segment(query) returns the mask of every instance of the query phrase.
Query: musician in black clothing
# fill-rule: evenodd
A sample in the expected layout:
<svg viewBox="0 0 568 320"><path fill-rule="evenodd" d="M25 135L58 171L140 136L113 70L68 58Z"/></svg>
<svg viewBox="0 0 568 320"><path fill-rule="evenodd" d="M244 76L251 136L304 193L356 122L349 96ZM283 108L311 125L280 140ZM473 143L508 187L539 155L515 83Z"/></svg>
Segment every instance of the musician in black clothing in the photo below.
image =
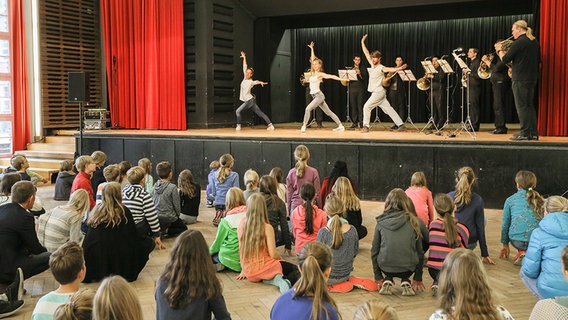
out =
<svg viewBox="0 0 568 320"><path fill-rule="evenodd" d="M357 74L357 81L349 81L349 95L350 117L353 123L350 128L356 128L362 126L363 116L363 95L365 91L365 81L368 77L366 69L361 67L361 58L359 55L355 55L353 59L353 65L352 70L355 70Z"/></svg>
<svg viewBox="0 0 568 320"><path fill-rule="evenodd" d="M446 105L444 102L446 101L445 96L446 86L445 75L438 60L438 57L433 57L431 61L433 65L437 72L431 75L432 96L432 100L434 115L434 120L438 129L442 128L445 123L447 119Z"/></svg>
<svg viewBox="0 0 568 320"><path fill-rule="evenodd" d="M504 63L512 62L513 69L512 82L512 86L515 103L521 126L520 134L512 136L511 140L538 140L537 118L534 103L535 92L537 87L537 82L539 75L539 43L532 34L532 29L528 27L527 22L523 20L517 20L512 27L512 35L516 39L506 53L502 51L502 44L500 43L495 46L498 55Z"/></svg>
<svg viewBox="0 0 568 320"><path fill-rule="evenodd" d="M404 121L406 118L405 113L406 115L405 96L404 83L398 74L390 79L390 85L388 88L387 98L390 104ZM396 66L399 67L403 65L403 61L402 57L398 56L395 61ZM396 124L390 129L396 129Z"/></svg>
<svg viewBox="0 0 568 320"><path fill-rule="evenodd" d="M486 55L483 55L482 60L489 68L491 72L490 83L491 81L493 96L493 107L495 118L494 123L496 128L490 133L495 134L506 134L508 130L505 120L505 110L509 109L508 102L511 101L511 79L508 75L508 68L498 57L491 59ZM503 40L498 40L495 45L500 42Z"/></svg>
<svg viewBox="0 0 568 320"><path fill-rule="evenodd" d="M480 65L480 60L477 55L479 50L476 48L469 48L467 56L470 60L468 66L471 71L467 79L467 84L469 93L469 106L470 118L472 125L473 131L479 131L480 98L480 94L481 80L478 75L477 72Z"/></svg>

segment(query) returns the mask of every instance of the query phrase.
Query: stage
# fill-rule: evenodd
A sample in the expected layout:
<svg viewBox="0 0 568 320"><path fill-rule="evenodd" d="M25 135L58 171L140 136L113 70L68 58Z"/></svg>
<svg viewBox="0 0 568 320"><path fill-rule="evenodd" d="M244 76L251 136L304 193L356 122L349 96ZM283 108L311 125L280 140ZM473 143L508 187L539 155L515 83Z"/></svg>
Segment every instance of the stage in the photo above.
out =
<svg viewBox="0 0 568 320"><path fill-rule="evenodd" d="M318 169L321 180L328 175L336 160L347 161L350 176L357 180L359 197L368 200L383 200L391 189L397 187L406 188L414 171L423 171L426 175L429 187L434 193L451 191L454 184L454 171L464 165L472 166L477 174L477 185L474 189L484 197L486 207L497 208L502 207L504 199L516 191L514 177L517 171L522 169L534 171L538 178L537 190L545 195L562 194L568 187L568 172L564 167L568 152L568 137L542 137L537 141L510 141L511 134L518 132L518 124L509 125L509 134L491 135L492 124L484 124L475 137L470 133L463 131L455 137L448 137L460 124L453 124L440 135L419 132L426 124L416 124L418 130L406 123L407 131L388 131L393 123L374 123L371 131L366 133L346 128L345 132L333 132L334 123L326 122L323 128L308 128L305 134L299 131L300 123L275 124L276 130L267 131L265 126L244 126L240 132L233 128L189 129L185 131L151 130L88 130L83 135L83 155L96 150L103 150L108 156L107 164L116 163L126 159L135 165L141 157L150 158L154 167L158 162L168 160L174 165L175 177L183 169L189 168L204 189L210 162L225 153L231 153L235 159L234 170L242 176L247 169L254 168L260 175L267 174L273 167L280 166L285 173L294 165L293 152L298 143L307 145L311 154L309 165Z"/></svg>

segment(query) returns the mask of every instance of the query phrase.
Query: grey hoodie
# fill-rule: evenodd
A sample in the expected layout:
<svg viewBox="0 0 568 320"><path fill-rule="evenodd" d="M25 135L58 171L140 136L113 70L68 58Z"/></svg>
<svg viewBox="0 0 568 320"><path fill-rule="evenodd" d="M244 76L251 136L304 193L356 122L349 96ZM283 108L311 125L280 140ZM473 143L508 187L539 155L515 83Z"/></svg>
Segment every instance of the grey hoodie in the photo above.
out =
<svg viewBox="0 0 568 320"><path fill-rule="evenodd" d="M158 216L165 218L170 222L174 222L179 218L181 210L181 203L177 186L169 181L158 180L154 185L153 194L154 204L158 213Z"/></svg>
<svg viewBox="0 0 568 320"><path fill-rule="evenodd" d="M374 236L372 244L371 255L375 279L378 280L383 279L382 271L394 273L414 271L414 281L422 281L422 264L424 252L421 238L417 236L406 214L401 211L390 211L376 217L377 222Z"/></svg>

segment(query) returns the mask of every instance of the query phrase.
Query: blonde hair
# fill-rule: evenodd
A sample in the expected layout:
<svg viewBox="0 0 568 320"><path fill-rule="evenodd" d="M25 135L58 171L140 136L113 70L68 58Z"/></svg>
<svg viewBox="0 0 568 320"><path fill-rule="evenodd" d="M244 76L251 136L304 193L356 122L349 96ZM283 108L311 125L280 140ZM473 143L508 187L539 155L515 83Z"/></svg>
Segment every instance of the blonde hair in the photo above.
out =
<svg viewBox="0 0 568 320"><path fill-rule="evenodd" d="M108 182L112 182L117 180L117 178L121 175L119 166L116 164L112 164L110 165L109 165L103 169L103 177L104 175L106 181Z"/></svg>
<svg viewBox="0 0 568 320"><path fill-rule="evenodd" d="M94 151L91 155L92 158L94 163L98 166L102 166L106 162L107 158L106 154L104 152L100 151Z"/></svg>
<svg viewBox="0 0 568 320"><path fill-rule="evenodd" d="M320 319L320 314L324 311L325 315L322 319L329 319L328 309L324 307L324 302L327 302L337 310L337 305L329 293L327 287L327 283L323 272L331 268L332 258L331 250L323 244L318 242L308 242L303 246L298 255L299 266L301 275L298 281L294 284L293 288L295 292L294 298L301 297L309 297L313 302L311 315L311 319Z"/></svg>
<svg viewBox="0 0 568 320"><path fill-rule="evenodd" d="M471 203L472 193L471 187L475 180L475 176L472 168L467 166L460 168L457 172L456 181L455 194L454 198L456 205L468 205Z"/></svg>
<svg viewBox="0 0 568 320"><path fill-rule="evenodd" d="M84 288L78 291L71 296L67 302L57 307L55 311L53 316L54 320L92 320L93 302L95 293L92 289Z"/></svg>
<svg viewBox="0 0 568 320"><path fill-rule="evenodd" d="M104 225L104 227L110 227L112 228L128 220L125 213L125 208L122 202L121 185L117 182L110 182L105 184L102 191L102 201L94 207L87 222L88 225L92 227L96 227L100 225Z"/></svg>
<svg viewBox="0 0 568 320"><path fill-rule="evenodd" d="M411 178L411 186L420 187L427 187L427 184L425 174L421 171L417 171L419 172L414 172Z"/></svg>
<svg viewBox="0 0 568 320"><path fill-rule="evenodd" d="M231 187L228 191L226 195L226 200L225 204L226 208L226 212L237 207L241 206L246 205L246 200L245 200L243 191L240 188L236 187Z"/></svg>
<svg viewBox="0 0 568 320"><path fill-rule="evenodd" d="M295 166L296 170L296 176L299 178L303 177L305 170L307 166L307 161L309 160L310 156L309 149L304 145L301 145L297 146L294 152L294 156L296 161L297 161Z"/></svg>
<svg viewBox="0 0 568 320"><path fill-rule="evenodd" d="M568 199L565 198L560 196L550 196L545 200L544 205L544 209L545 209L547 213L560 212L568 212Z"/></svg>
<svg viewBox="0 0 568 320"><path fill-rule="evenodd" d="M224 154L219 158L220 167L217 172L217 180L221 183L225 182L226 179L229 175L231 171L234 164L234 159L232 155L230 154Z"/></svg>
<svg viewBox="0 0 568 320"><path fill-rule="evenodd" d="M78 157L75 161L75 167L80 171L84 171L87 165L93 163L94 163L94 161L92 157L87 155L85 155Z"/></svg>
<svg viewBox="0 0 568 320"><path fill-rule="evenodd" d="M537 220L541 220L543 216L543 208L544 200L542 196L535 190L537 182L537 178L535 174L530 171L522 170L516 173L515 181L521 189L527 190L526 199L529 205L536 214Z"/></svg>
<svg viewBox="0 0 568 320"><path fill-rule="evenodd" d="M267 246L266 240L265 227L268 222L267 206L263 195L259 193L252 194L247 201L246 219L242 225L242 234L239 240L241 259L247 259L252 263L254 263L259 266L264 266L264 261L262 255Z"/></svg>
<svg viewBox="0 0 568 320"><path fill-rule="evenodd" d="M252 190L258 187L259 180L259 176L257 172L256 171L252 169L248 169L245 173L243 179L247 190Z"/></svg>
<svg viewBox="0 0 568 320"><path fill-rule="evenodd" d="M458 235L456 225L456 221L452 215L454 211L455 205L451 197L446 194L439 193L435 195L434 200L434 207L438 215L442 218L444 222L443 229L445 234L446 240L448 244L451 248L459 246Z"/></svg>
<svg viewBox="0 0 568 320"><path fill-rule="evenodd" d="M332 192L334 192L342 201L346 209L352 211L357 211L361 209L360 200L355 193L350 180L345 177L338 177L334 184L332 188Z"/></svg>
<svg viewBox="0 0 568 320"><path fill-rule="evenodd" d="M528 23L524 20L517 20L514 24L516 27L526 31L526 35L531 41L535 39L535 37L532 32L532 28L528 27Z"/></svg>
<svg viewBox="0 0 568 320"><path fill-rule="evenodd" d="M146 173L144 169L143 168L138 166L134 166L127 171L127 178L128 182L132 185L136 185L141 183L141 182L145 177Z"/></svg>
<svg viewBox="0 0 568 320"><path fill-rule="evenodd" d="M89 195L87 191L83 189L78 189L72 193L68 201L67 208L73 209L73 210L77 211L79 217L85 215L90 208L90 202Z"/></svg>
<svg viewBox="0 0 568 320"><path fill-rule="evenodd" d="M181 193L186 195L190 198L191 198L195 197L200 190L198 190L197 186L194 180L192 173L189 169L185 169L179 174L178 179L178 187Z"/></svg>
<svg viewBox="0 0 568 320"><path fill-rule="evenodd" d="M143 168L145 170L146 174L151 174L152 172L152 166L151 161L147 158L143 158L138 161L138 166Z"/></svg>
<svg viewBox="0 0 568 320"><path fill-rule="evenodd" d="M333 249L339 249L343 243L344 237L342 230L342 223L340 218L345 212L345 207L342 201L332 191L326 198L326 202L323 210L327 213L330 218L330 223L329 227L328 227L332 234L332 243L330 247Z"/></svg>
<svg viewBox="0 0 568 320"><path fill-rule="evenodd" d="M95 295L93 305L93 319L102 320L124 320L143 319L142 309L138 297L137 293L134 289L125 279L120 276L111 276L104 279L101 283Z"/></svg>
<svg viewBox="0 0 568 320"><path fill-rule="evenodd" d="M476 319L489 320L502 319L494 305L493 297L483 265L480 258L471 250L460 248L456 248L448 254L443 264L439 278L438 301L438 308L442 310L446 313L453 319Z"/></svg>
<svg viewBox="0 0 568 320"><path fill-rule="evenodd" d="M368 301L363 304L359 306L354 315L354 320L399 320L398 314L395 309L386 303L377 299L372 300Z"/></svg>

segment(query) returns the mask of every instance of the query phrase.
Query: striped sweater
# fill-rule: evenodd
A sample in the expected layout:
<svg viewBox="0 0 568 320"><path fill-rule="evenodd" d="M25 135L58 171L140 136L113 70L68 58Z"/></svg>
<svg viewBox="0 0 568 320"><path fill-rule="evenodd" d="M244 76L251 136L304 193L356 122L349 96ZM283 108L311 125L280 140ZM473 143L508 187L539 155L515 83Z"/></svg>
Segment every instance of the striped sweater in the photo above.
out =
<svg viewBox="0 0 568 320"><path fill-rule="evenodd" d="M456 221L456 227L459 245L451 247L448 243L446 238L446 234L444 230L444 221L441 219L436 219L430 223L429 230L429 237L430 249L427 263L427 267L440 270L447 255L456 247L467 247L469 238L469 231L464 225Z"/></svg>
<svg viewBox="0 0 568 320"><path fill-rule="evenodd" d="M138 225L146 220L154 237L159 236L160 234L160 225L156 209L151 195L145 191L144 187L140 185L133 185L127 184L122 191L123 203L131 212L135 223Z"/></svg>

